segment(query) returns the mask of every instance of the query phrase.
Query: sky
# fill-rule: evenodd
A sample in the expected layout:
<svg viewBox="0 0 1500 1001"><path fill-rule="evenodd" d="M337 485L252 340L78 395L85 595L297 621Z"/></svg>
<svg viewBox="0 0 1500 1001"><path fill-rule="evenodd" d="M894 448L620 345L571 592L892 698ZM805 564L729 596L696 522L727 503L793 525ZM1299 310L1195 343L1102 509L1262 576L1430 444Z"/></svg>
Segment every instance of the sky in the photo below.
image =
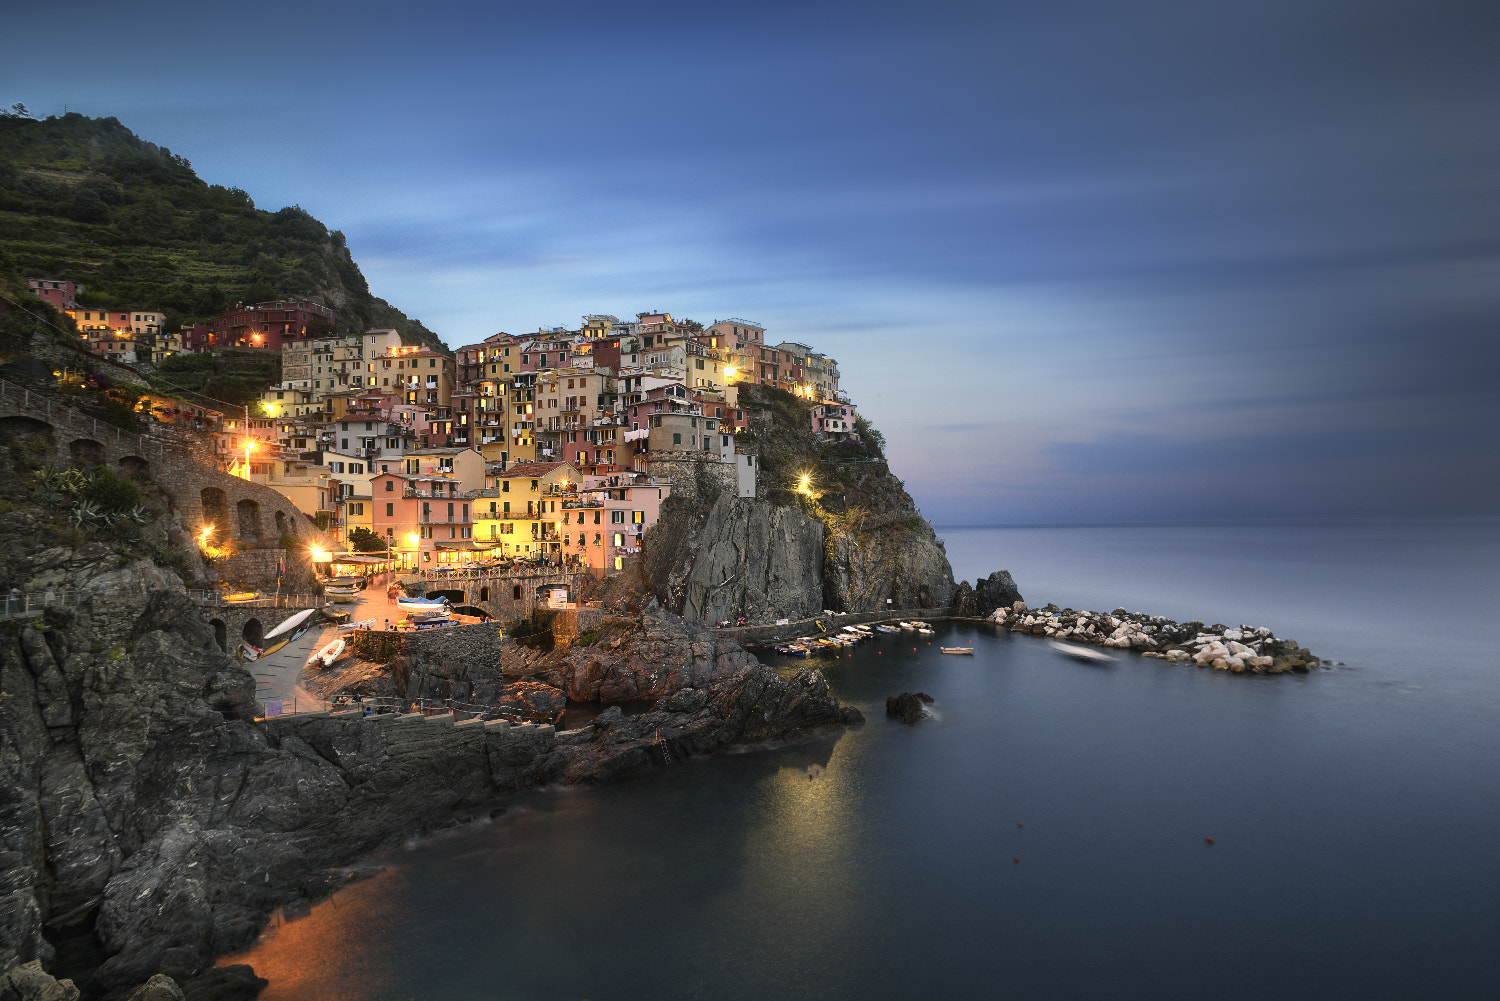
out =
<svg viewBox="0 0 1500 1001"><path fill-rule="evenodd" d="M1313 0L721 5L695 3L194 5L149 3L71 5L67 38L9 50L0 70L0 103L24 102L33 113L109 116L190 160L205 181L244 188L262 209L298 204L346 237L373 290L457 347L496 332L578 325L580 315L665 310L704 322L742 316L839 359L843 387L885 435L892 467L934 524L1098 523L1497 515L1500 496L1500 4Z"/></svg>

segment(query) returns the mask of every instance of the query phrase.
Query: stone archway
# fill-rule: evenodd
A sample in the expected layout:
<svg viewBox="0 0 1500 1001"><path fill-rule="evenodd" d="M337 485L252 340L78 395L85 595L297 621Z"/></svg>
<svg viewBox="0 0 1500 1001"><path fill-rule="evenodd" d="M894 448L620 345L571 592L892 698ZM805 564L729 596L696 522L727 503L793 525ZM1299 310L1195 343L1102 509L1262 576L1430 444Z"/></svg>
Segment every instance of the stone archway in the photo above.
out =
<svg viewBox="0 0 1500 1001"><path fill-rule="evenodd" d="M289 523L289 519L283 511L277 510L275 513L275 522L276 532L278 539L283 535L287 534L290 529Z"/></svg>
<svg viewBox="0 0 1500 1001"><path fill-rule="evenodd" d="M121 457L118 461L118 465L123 473L136 480L148 480L150 476L150 463L140 456L130 455Z"/></svg>
<svg viewBox="0 0 1500 1001"><path fill-rule="evenodd" d="M103 465L106 461L105 449L102 443L92 439L82 438L73 440L68 444L70 457L74 465L81 465L96 466Z"/></svg>
<svg viewBox="0 0 1500 1001"><path fill-rule="evenodd" d="M437 590L426 592L426 598L433 599L440 597L446 597L451 604L457 605L466 602L466 593L462 590Z"/></svg>
<svg viewBox="0 0 1500 1001"><path fill-rule="evenodd" d="M0 418L0 436L10 443L23 444L38 442L49 452L56 451L56 440L53 426L40 420L21 415Z"/></svg>
<svg viewBox="0 0 1500 1001"><path fill-rule="evenodd" d="M238 538L242 541L260 542L262 532L259 507L258 502L248 498L239 501L237 505L238 525Z"/></svg>
<svg viewBox="0 0 1500 1001"><path fill-rule="evenodd" d="M264 628L258 618L250 618L242 628L242 639L251 646L260 648L264 641Z"/></svg>
<svg viewBox="0 0 1500 1001"><path fill-rule="evenodd" d="M230 537L230 521L227 496L223 490L211 487L201 489L200 496L204 525L212 526L214 539L222 539Z"/></svg>
<svg viewBox="0 0 1500 1001"><path fill-rule="evenodd" d="M215 641L219 649L227 652L227 629L226 624L222 619L214 618L210 622L214 632Z"/></svg>
<svg viewBox="0 0 1500 1001"><path fill-rule="evenodd" d="M486 602L490 600L490 589L487 585L480 588L479 597L479 602Z"/></svg>

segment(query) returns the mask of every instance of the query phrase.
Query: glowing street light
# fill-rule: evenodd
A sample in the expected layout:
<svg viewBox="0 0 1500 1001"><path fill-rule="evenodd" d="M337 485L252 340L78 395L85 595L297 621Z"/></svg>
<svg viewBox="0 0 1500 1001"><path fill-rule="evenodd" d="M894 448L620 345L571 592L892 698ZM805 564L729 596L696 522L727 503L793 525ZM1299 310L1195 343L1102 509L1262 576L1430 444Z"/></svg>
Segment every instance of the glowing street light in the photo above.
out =
<svg viewBox="0 0 1500 1001"><path fill-rule="evenodd" d="M214 529L213 524L208 524L201 530L199 537L201 543L207 543Z"/></svg>
<svg viewBox="0 0 1500 1001"><path fill-rule="evenodd" d="M314 563L328 562L331 557L330 553L317 546L313 546L310 550L311 557Z"/></svg>
<svg viewBox="0 0 1500 1001"><path fill-rule="evenodd" d="M810 474L802 474L799 481L798 492L808 495L811 495L810 480Z"/></svg>

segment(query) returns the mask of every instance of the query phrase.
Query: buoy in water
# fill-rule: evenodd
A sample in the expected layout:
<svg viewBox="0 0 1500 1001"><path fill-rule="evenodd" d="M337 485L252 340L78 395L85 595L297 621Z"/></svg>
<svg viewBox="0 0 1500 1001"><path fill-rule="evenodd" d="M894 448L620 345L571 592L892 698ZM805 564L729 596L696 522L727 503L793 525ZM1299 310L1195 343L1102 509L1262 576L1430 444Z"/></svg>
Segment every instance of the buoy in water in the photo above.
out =
<svg viewBox="0 0 1500 1001"><path fill-rule="evenodd" d="M1019 856L1013 856L1013 862L1015 863L1019 863Z"/></svg>
<svg viewBox="0 0 1500 1001"><path fill-rule="evenodd" d="M1215 843L1213 836L1206 836L1204 839L1205 843L1211 845Z"/></svg>
<svg viewBox="0 0 1500 1001"><path fill-rule="evenodd" d="M1017 822L1016 825L1019 828L1021 828L1025 825L1021 822Z"/></svg>

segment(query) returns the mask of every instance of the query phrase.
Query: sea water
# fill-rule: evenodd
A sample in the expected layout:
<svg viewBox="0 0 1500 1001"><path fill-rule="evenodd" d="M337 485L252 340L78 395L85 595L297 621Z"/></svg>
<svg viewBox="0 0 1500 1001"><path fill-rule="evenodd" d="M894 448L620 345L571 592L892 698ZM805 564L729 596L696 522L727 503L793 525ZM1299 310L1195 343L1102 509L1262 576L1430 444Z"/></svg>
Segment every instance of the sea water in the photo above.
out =
<svg viewBox="0 0 1500 1001"><path fill-rule="evenodd" d="M1450 522L1347 525L942 529L956 574L968 579L1009 568L1028 601L1266 626L1341 664L1303 676L1237 676L1125 654L1105 668L1063 660L1044 641L974 624L941 625L929 642L907 632L865 644L850 655L779 664L822 668L835 694L865 712L867 724L811 745L702 759L600 788L524 794L497 820L421 840L374 860L388 868L291 920L279 916L256 946L239 957L272 981L263 999L674 998L894 998L1001 995L1030 998L1484 998L1500 992L1500 658L1495 655L1500 523ZM909 728L883 717L884 697L918 689L934 696L930 717ZM973 645L973 657L940 655L939 645Z"/></svg>

